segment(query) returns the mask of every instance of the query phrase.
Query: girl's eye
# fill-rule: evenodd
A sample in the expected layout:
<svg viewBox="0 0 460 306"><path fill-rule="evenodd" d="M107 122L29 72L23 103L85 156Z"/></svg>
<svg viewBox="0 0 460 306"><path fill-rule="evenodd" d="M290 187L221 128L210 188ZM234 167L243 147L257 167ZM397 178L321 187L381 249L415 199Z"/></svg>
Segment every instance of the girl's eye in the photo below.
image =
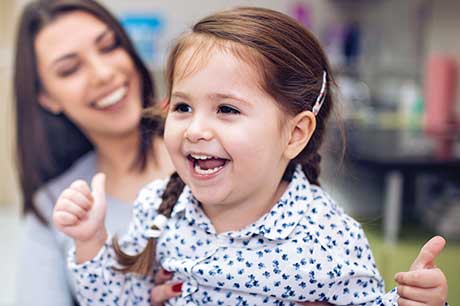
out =
<svg viewBox="0 0 460 306"><path fill-rule="evenodd" d="M184 113L191 112L191 107L185 103L176 103L178 104L174 104L173 108L172 108L174 112Z"/></svg>
<svg viewBox="0 0 460 306"><path fill-rule="evenodd" d="M240 114L240 111L237 109L233 107L226 105L220 105L218 108L218 113L227 114Z"/></svg>

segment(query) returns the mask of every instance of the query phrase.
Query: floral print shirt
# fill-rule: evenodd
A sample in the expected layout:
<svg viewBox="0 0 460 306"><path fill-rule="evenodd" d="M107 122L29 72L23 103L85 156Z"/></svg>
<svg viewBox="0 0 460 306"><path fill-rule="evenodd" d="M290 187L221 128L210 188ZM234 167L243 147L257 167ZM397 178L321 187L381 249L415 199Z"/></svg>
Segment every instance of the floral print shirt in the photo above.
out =
<svg viewBox="0 0 460 306"><path fill-rule="evenodd" d="M158 240L156 250L156 260L164 269L174 272L174 281L183 282L181 296L168 301L166 305L295 305L309 301L326 301L335 305L397 305L397 294L395 289L385 294L383 281L377 269L367 240L360 224L342 211L322 188L309 183L302 169L298 166L287 189L271 210L257 221L243 229L218 234L187 186L183 191L164 230ZM81 305L150 305L150 292L153 285L154 269L148 277L120 273L112 268L117 266L109 239L94 259L79 265L75 263L74 251L69 255L69 266L76 280L77 295ZM128 235L121 240L122 248L128 253L139 253L145 246L150 228L155 217L167 181L158 180L146 186L139 194L133 213L133 220Z"/></svg>

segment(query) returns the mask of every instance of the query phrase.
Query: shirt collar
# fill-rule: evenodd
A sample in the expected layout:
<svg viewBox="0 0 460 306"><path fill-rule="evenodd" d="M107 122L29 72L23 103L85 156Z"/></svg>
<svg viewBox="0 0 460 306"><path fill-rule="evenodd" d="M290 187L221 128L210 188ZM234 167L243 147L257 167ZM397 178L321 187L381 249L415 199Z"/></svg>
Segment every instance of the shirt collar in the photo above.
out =
<svg viewBox="0 0 460 306"><path fill-rule="evenodd" d="M176 216L175 215L185 211L186 209L190 209L192 205L193 206L194 206L198 204L198 202L193 196L189 187L185 186L176 203L172 211L172 216Z"/></svg>
<svg viewBox="0 0 460 306"><path fill-rule="evenodd" d="M290 182L286 190L281 197L268 213L261 217L259 220L243 229L238 231L227 232L225 235L237 239L242 239L249 238L256 235L262 235L271 240L278 240L285 239L292 232L299 222L305 215L313 198L310 188L310 184L300 165L297 165ZM180 213L184 213L187 220L191 225L195 224L199 226L209 234L215 234L214 228L203 212L199 203L193 196L190 189L186 186L180 196L172 212L172 217Z"/></svg>
<svg viewBox="0 0 460 306"><path fill-rule="evenodd" d="M297 165L290 182L286 190L278 201L269 212L250 227L254 228L255 230L251 235L260 234L271 240L281 240L288 237L298 224L301 219L304 218L309 208L312 198L310 187L310 184L300 165Z"/></svg>

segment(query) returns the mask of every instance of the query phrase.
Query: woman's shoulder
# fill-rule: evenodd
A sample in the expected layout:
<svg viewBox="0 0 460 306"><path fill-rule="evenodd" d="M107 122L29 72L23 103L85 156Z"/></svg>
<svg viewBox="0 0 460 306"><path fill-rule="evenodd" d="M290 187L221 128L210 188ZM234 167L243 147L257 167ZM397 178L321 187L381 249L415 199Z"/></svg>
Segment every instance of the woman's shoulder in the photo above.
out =
<svg viewBox="0 0 460 306"><path fill-rule="evenodd" d="M50 214L59 194L73 182L78 179L82 179L89 182L96 170L96 157L94 151L90 151L74 162L72 166L60 175L52 179L41 187L39 188L34 197L34 201L38 208L46 217Z"/></svg>
<svg viewBox="0 0 460 306"><path fill-rule="evenodd" d="M55 193L59 194L63 189L67 187L73 182L78 179L82 179L89 182L96 172L96 156L94 151L90 151L82 156L74 162L72 166L63 173L50 181L43 187L49 189Z"/></svg>

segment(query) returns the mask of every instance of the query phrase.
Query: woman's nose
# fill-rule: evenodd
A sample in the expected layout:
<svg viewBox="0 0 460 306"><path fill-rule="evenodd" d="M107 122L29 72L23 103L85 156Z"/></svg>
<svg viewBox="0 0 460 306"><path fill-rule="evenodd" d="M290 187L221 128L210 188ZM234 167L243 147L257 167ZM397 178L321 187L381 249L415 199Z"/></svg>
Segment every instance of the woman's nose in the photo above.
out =
<svg viewBox="0 0 460 306"><path fill-rule="evenodd" d="M114 75L114 68L111 64L104 61L100 56L96 55L90 59L91 79L92 83L96 85L105 84L111 81Z"/></svg>
<svg viewBox="0 0 460 306"><path fill-rule="evenodd" d="M194 118L186 130L183 137L193 143L195 143L201 141L208 141L212 139L213 135L212 129L211 128L207 122L207 121L209 121L204 118Z"/></svg>

